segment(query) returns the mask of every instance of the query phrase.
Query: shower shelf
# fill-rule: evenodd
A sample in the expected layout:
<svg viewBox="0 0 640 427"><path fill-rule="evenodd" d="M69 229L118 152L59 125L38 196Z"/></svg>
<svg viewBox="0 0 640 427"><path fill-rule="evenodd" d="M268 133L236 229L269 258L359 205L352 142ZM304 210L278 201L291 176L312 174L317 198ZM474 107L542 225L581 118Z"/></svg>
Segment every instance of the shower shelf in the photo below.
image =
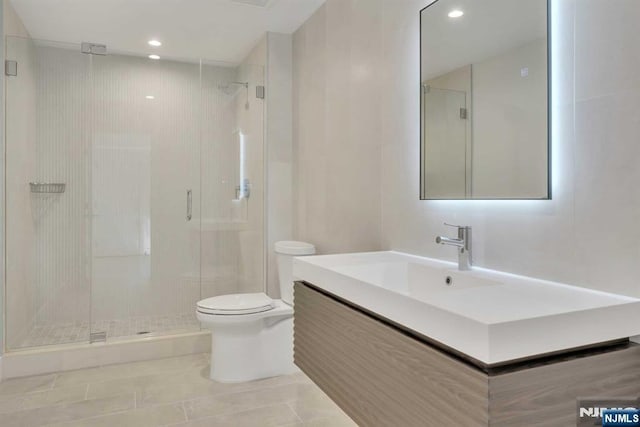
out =
<svg viewBox="0 0 640 427"><path fill-rule="evenodd" d="M31 193L64 193L66 188L66 183L45 183L29 182Z"/></svg>

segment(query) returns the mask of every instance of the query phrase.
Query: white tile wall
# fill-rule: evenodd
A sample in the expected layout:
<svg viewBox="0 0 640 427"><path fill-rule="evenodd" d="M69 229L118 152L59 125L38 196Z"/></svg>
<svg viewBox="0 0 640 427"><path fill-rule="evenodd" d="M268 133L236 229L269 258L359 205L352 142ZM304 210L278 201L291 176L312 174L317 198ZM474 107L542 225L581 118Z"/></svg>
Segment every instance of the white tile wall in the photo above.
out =
<svg viewBox="0 0 640 427"><path fill-rule="evenodd" d="M546 198L548 190L547 169L547 118L547 38L541 38L503 53L496 57L480 61L473 65L473 107L472 140L478 142L473 146L472 185L472 196L480 199L493 198ZM527 67L527 78L522 78L519 72L524 63ZM505 120L506 116L514 120Z"/></svg>
<svg viewBox="0 0 640 427"><path fill-rule="evenodd" d="M282 240L290 240L293 235L293 196L292 192L293 180L292 172L293 168L292 137L292 77L292 35L286 34L268 33L266 38L267 46L266 77L267 94L266 123L267 147L266 155L267 167L267 253L268 260L267 269L267 291L273 297L279 297L280 294L274 247L275 242Z"/></svg>
<svg viewBox="0 0 640 427"><path fill-rule="evenodd" d="M294 221L295 238L316 244L319 253L362 250L373 250L381 248L381 172L382 120L380 107L384 100L382 87L386 84L381 78L382 10L375 1L365 3L354 1L328 1L294 34L294 199L296 210Z"/></svg>
<svg viewBox="0 0 640 427"><path fill-rule="evenodd" d="M443 221L473 225L475 259L477 265L640 297L640 226L639 169L640 101L640 55L637 46L636 23L640 15L640 3L634 0L552 0L553 26L553 201L449 201L427 202L418 200L419 168L419 11L429 0L371 0L330 0L294 34L294 148L296 155L296 236L319 244L320 250L333 252L378 249L394 249L454 261L456 251L434 244L434 235L444 233Z"/></svg>

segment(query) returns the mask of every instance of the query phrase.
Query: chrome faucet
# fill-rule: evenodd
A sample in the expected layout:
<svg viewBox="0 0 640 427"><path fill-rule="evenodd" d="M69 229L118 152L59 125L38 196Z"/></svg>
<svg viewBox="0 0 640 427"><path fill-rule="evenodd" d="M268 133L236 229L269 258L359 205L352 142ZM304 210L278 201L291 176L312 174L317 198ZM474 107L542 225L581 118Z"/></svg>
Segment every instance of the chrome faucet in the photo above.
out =
<svg viewBox="0 0 640 427"><path fill-rule="evenodd" d="M458 226L445 223L444 225L458 228L458 238L451 238L443 236L437 236L435 240L437 244L450 245L458 248L458 270L470 270L472 263L471 227L467 226Z"/></svg>

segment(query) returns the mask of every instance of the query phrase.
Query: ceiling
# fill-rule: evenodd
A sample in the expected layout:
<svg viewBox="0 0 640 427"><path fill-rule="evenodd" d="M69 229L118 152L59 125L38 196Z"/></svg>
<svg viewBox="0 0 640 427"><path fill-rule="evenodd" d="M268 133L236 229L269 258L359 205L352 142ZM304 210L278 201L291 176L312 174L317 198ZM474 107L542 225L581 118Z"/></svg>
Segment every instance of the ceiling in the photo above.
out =
<svg viewBox="0 0 640 427"><path fill-rule="evenodd" d="M234 64L240 63L266 32L292 33L313 14L325 0L12 0L12 4L32 37L40 40L78 44L84 41L106 44L110 52L128 52L138 54L148 54L155 53L163 57L188 59L201 58L213 61ZM158 48L152 48L146 42L151 39L158 39L164 44Z"/></svg>
<svg viewBox="0 0 640 427"><path fill-rule="evenodd" d="M421 12L422 40L422 79L427 80L465 65L476 63L516 47L547 36L547 0L438 0ZM453 19L448 17L448 13L456 8L464 12L464 16Z"/></svg>

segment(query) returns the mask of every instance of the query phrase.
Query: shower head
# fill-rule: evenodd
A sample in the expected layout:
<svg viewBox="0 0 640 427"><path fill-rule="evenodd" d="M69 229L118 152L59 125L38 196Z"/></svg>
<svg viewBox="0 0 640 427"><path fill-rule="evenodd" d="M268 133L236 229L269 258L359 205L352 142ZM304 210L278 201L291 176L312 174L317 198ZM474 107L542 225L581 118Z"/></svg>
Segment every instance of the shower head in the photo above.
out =
<svg viewBox="0 0 640 427"><path fill-rule="evenodd" d="M238 88L244 87L246 91L246 96L245 109L249 109L250 106L249 101L249 82L226 82L218 84L218 89L224 93L228 95L234 96L237 92Z"/></svg>
<svg viewBox="0 0 640 427"><path fill-rule="evenodd" d="M243 87L248 90L249 83L247 82L226 82L218 84L218 89L225 93L229 95L235 94L240 87Z"/></svg>

